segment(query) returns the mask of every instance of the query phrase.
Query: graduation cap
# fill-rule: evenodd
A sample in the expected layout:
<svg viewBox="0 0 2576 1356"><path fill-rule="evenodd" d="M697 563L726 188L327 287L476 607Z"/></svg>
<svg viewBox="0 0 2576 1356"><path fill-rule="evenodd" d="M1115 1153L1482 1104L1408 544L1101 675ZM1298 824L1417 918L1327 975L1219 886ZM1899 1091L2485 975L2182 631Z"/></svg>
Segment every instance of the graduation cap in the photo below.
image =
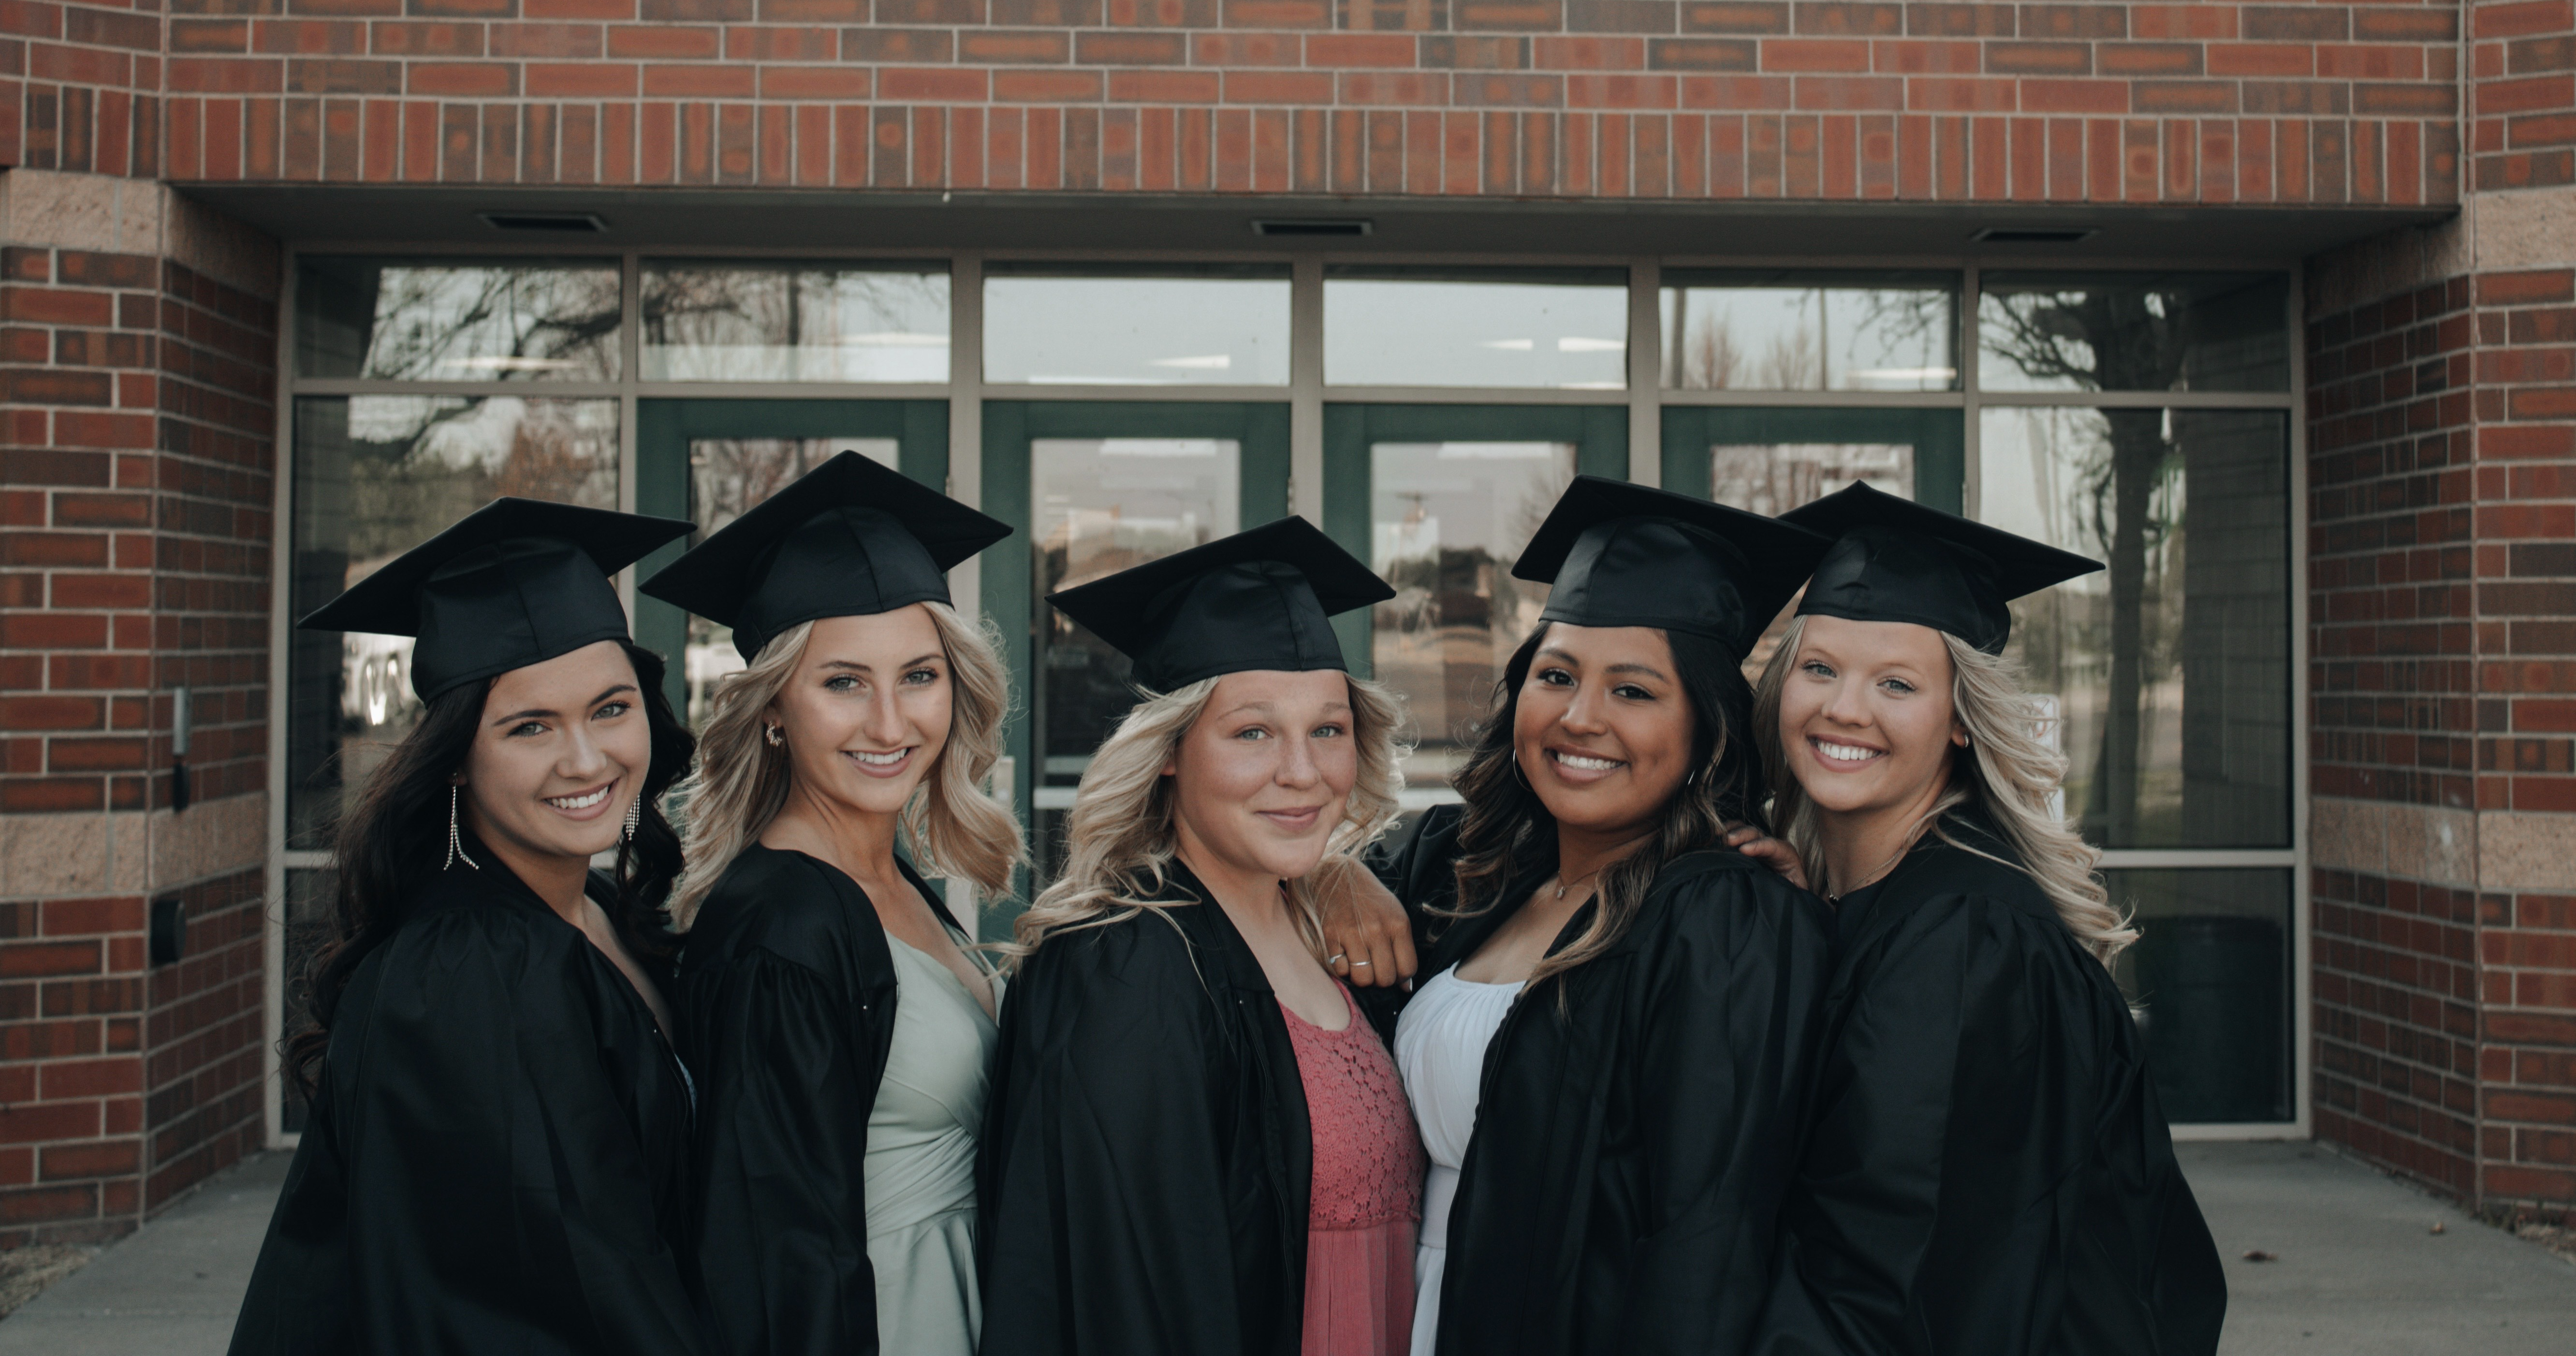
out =
<svg viewBox="0 0 2576 1356"><path fill-rule="evenodd" d="M922 601L951 602L945 571L1012 533L1011 527L853 451L843 451L735 519L642 584L641 591L733 629L735 647L748 662L774 637L803 622L829 617L879 614Z"/></svg>
<svg viewBox="0 0 2576 1356"><path fill-rule="evenodd" d="M629 639L627 616L609 576L693 527L684 521L503 496L381 567L299 622L298 628L416 636L409 672L413 691L426 702L455 687L551 659L603 640Z"/></svg>
<svg viewBox="0 0 2576 1356"><path fill-rule="evenodd" d="M1386 582L1305 519L1292 516L1050 595L1050 602L1133 660L1135 681L1152 691L1167 692L1200 680L1238 671L1348 669L1329 617L1394 597Z"/></svg>
<svg viewBox="0 0 2576 1356"><path fill-rule="evenodd" d="M1708 637L1745 657L1830 544L1804 527L1697 498L1589 475L1573 480L1512 568L1514 577L1555 585L1540 619L1590 627L1646 626Z"/></svg>
<svg viewBox="0 0 2576 1356"><path fill-rule="evenodd" d="M1952 634L1985 653L2001 654L2010 633L2010 600L2105 567L2090 559L1857 483L1780 516L1836 539L1809 583L1799 614L1919 624Z"/></svg>

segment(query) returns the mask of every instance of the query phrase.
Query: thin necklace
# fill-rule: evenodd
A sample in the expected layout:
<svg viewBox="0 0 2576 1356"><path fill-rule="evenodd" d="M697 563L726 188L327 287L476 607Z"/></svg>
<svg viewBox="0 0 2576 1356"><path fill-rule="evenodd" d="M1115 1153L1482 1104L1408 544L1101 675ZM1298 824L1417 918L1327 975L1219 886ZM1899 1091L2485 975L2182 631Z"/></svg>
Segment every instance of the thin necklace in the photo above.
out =
<svg viewBox="0 0 2576 1356"><path fill-rule="evenodd" d="M1568 881L1560 874L1554 892L1554 900L1561 901L1572 886L1580 882L1592 880L1607 869L1607 864L1581 876Z"/></svg>

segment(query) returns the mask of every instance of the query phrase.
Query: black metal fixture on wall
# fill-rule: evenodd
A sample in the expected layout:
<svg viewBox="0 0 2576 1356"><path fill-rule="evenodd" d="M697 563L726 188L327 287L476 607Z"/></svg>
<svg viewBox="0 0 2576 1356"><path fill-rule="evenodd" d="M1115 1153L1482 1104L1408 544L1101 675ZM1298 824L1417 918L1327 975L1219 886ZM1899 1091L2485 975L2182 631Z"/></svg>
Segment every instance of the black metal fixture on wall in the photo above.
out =
<svg viewBox="0 0 2576 1356"><path fill-rule="evenodd" d="M185 955L186 935L186 908L183 896L174 893L154 898L151 902L148 929L148 957L150 965L157 967L176 963Z"/></svg>

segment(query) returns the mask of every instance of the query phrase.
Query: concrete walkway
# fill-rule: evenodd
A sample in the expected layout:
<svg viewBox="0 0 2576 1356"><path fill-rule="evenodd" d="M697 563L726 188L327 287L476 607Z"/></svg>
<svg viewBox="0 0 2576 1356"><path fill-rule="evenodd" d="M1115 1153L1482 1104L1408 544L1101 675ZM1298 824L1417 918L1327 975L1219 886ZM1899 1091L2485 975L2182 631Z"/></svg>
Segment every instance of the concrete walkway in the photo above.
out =
<svg viewBox="0 0 2576 1356"><path fill-rule="evenodd" d="M2225 1259L2232 1297L2222 1356L2566 1356L2576 1345L2576 1266L2467 1217L2456 1209L2321 1148L2305 1144L2182 1145L2182 1158ZM0 1323L0 1356L221 1356L288 1159L273 1153L238 1167ZM2256 1264L2241 1255L2257 1249L2278 1259Z"/></svg>

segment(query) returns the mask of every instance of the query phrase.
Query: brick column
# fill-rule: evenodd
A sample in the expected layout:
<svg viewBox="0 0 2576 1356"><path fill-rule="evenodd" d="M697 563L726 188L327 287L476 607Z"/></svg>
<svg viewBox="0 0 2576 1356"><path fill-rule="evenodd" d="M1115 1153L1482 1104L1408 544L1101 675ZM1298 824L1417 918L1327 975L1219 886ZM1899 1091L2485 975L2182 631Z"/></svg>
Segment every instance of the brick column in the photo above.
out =
<svg viewBox="0 0 2576 1356"><path fill-rule="evenodd" d="M144 181L16 168L0 181L0 727L0 1241L110 1237L261 1142L267 672L278 253L273 243ZM146 939L152 900L172 896L185 905L187 945L176 963L152 965ZM191 807L173 810L173 696L192 691Z"/></svg>

